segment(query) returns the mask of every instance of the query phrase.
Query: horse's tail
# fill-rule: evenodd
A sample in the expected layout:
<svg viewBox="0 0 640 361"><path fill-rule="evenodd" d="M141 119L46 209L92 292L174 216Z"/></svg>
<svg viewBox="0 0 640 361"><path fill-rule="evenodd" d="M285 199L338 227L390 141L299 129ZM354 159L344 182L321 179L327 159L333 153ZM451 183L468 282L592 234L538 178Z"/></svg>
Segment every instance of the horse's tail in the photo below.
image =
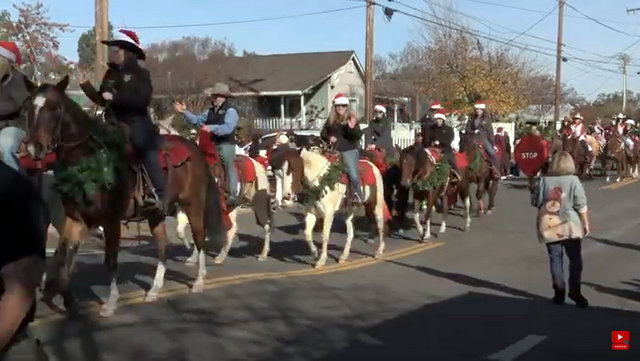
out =
<svg viewBox="0 0 640 361"><path fill-rule="evenodd" d="M215 243L218 243L222 244L222 236L227 234L221 231L223 228L223 213L222 196L219 185L213 176L208 171L208 182L206 192L204 219L204 224L208 238Z"/></svg>
<svg viewBox="0 0 640 361"><path fill-rule="evenodd" d="M272 198L269 192L270 186L265 168L255 160L250 158L254 167L256 170L256 192L252 200L252 206L258 225L263 227L270 223L273 211L271 206Z"/></svg>

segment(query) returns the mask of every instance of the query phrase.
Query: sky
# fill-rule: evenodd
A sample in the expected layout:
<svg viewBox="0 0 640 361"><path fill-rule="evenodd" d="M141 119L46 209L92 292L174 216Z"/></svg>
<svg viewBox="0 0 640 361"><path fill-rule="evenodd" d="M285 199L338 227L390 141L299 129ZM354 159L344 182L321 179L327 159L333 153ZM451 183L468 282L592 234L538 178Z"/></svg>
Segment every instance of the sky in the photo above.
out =
<svg viewBox="0 0 640 361"><path fill-rule="evenodd" d="M143 44L179 38L183 36L206 36L231 41L240 52L244 49L261 54L342 50L355 50L361 62L364 63L365 28L365 9L363 0L110 0L109 18L115 28L130 27L136 30ZM628 73L628 89L640 92L640 12L627 14L627 9L640 7L640 0L567 0L564 12L564 55L567 59L562 68L562 80L572 86L589 99L593 99L601 92L621 91L623 79L616 55L625 50L631 57ZM485 37L493 38L508 44L516 51L533 60L540 71L555 74L555 42L557 34L557 0L376 0L382 5L389 6L422 17L427 17L422 11L427 11L430 3L453 7L458 19ZM70 24L74 31L60 36L60 53L70 59L77 59L77 39L94 21L94 0L43 0L53 21ZM420 41L424 32L419 20L397 12L390 21L386 20L380 7L376 7L374 39L374 53L382 55L400 51L409 41ZM251 23L169 28L138 28L134 27L215 23L294 15L355 7L357 8L325 14ZM505 45L498 42L489 42L496 46ZM569 6L575 7L581 14Z"/></svg>

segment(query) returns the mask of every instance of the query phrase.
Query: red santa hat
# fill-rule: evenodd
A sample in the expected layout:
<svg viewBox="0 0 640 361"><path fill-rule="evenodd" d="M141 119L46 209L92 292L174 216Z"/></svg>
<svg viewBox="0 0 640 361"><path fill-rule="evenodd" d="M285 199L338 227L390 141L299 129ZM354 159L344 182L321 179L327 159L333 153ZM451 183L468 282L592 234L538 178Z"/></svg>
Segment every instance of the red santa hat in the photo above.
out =
<svg viewBox="0 0 640 361"><path fill-rule="evenodd" d="M476 101L475 105L474 106L475 109L486 109L486 105L485 102L481 101Z"/></svg>
<svg viewBox="0 0 640 361"><path fill-rule="evenodd" d="M374 110L374 111L378 111L383 113L386 114L386 109L383 105L377 104L379 105L375 105Z"/></svg>
<svg viewBox="0 0 640 361"><path fill-rule="evenodd" d="M429 106L430 106L430 109L435 110L442 109L442 107L439 101L436 100L436 101L431 102Z"/></svg>
<svg viewBox="0 0 640 361"><path fill-rule="evenodd" d="M333 105L349 105L349 99L341 93L337 93L339 94L336 94L333 100Z"/></svg>
<svg viewBox="0 0 640 361"><path fill-rule="evenodd" d="M135 32L131 30L119 29L115 34L114 40L102 41L102 43L111 46L117 46L132 52L137 55L138 59L145 60L146 56L145 53L140 44L139 38Z"/></svg>
<svg viewBox="0 0 640 361"><path fill-rule="evenodd" d="M573 119L576 119L583 120L583 116L579 113L576 113L573 117Z"/></svg>
<svg viewBox="0 0 640 361"><path fill-rule="evenodd" d="M446 120L446 117L444 113L442 112L436 112L433 117L433 119L439 119Z"/></svg>
<svg viewBox="0 0 640 361"><path fill-rule="evenodd" d="M12 63L16 63L14 64L20 65L21 61L21 54L16 44L17 43L6 41L0 41L0 56L8 59Z"/></svg>

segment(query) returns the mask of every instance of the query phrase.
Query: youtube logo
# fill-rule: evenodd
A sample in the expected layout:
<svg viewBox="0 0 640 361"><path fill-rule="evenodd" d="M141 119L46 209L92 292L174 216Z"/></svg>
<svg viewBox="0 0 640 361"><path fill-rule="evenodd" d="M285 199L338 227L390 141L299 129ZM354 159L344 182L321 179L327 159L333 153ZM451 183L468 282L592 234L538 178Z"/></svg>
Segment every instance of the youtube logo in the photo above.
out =
<svg viewBox="0 0 640 361"><path fill-rule="evenodd" d="M629 348L629 331L612 331L611 335L612 349L615 350L628 350Z"/></svg>

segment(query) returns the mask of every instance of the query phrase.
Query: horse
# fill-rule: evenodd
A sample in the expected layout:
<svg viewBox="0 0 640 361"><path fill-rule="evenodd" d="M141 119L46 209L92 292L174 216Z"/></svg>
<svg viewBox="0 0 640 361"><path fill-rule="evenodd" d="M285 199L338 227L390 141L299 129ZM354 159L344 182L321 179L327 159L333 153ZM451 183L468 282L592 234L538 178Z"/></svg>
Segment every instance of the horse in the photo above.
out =
<svg viewBox="0 0 640 361"><path fill-rule="evenodd" d="M446 229L446 219L448 212L448 198L446 195L450 180L448 167L443 171L446 173L440 174L440 170L437 166L436 157L440 158L442 155L440 151L432 148L429 149L410 147L402 151L400 155L401 185L413 191L414 209L414 222L421 241L423 242L429 239L431 235L431 214L439 197L442 202L442 221L440 226L439 233L445 233ZM434 184L424 184L434 177L445 177ZM426 229L423 229L420 219L421 210L424 214L424 221Z"/></svg>
<svg viewBox="0 0 640 361"><path fill-rule="evenodd" d="M300 153L304 168L304 179L307 185L317 191L318 197L305 207L305 237L311 253L317 259L314 268L322 268L326 264L328 242L335 213L342 207L343 200L347 195L347 185L341 182L330 186L323 185L323 180L331 175L333 162L323 155L303 148ZM370 238L377 232L379 242L374 257L379 258L383 255L385 247L385 208L382 177L379 171L371 162L364 160L359 160L359 172L370 172L373 178L372 184L363 186L365 212L371 224ZM343 263L348 260L352 241L354 237L353 221L354 213L353 207L346 206L346 216L345 220L347 235L346 244L338 262ZM322 236L322 249L318 258L318 251L313 241L313 230L318 217L324 218Z"/></svg>
<svg viewBox="0 0 640 361"><path fill-rule="evenodd" d="M625 149L624 139L618 134L610 133L605 148L605 155L603 161L603 166L606 171L606 160L612 160L616 163L617 177L616 182L620 182L624 177L637 177L638 175L637 164L640 157L640 147L634 145L634 150L630 157ZM609 182L611 177L607 173L606 181Z"/></svg>
<svg viewBox="0 0 640 361"><path fill-rule="evenodd" d="M50 302L58 293L62 295L66 311L73 310L75 302L69 287L69 280L73 266L73 260L86 229L102 226L104 230L105 246L105 264L107 268L110 287L108 299L101 308L100 315L106 317L113 315L117 307L119 293L116 280L119 245L121 234L121 221L135 217L146 218L158 245L158 262L152 287L146 294L146 301L156 301L163 286L166 267L166 250L168 239L163 215L156 211L136 211L145 192L144 177L130 155L126 154L124 124L113 125L111 121L105 123L91 117L75 102L64 93L70 79L66 76L55 85L46 83L38 86L28 81L27 86L32 93L33 99L28 116L26 144L30 156L37 161L44 158L49 154L55 154L58 166L55 173L59 187L88 187L88 185L70 183L63 175L87 166L87 159L111 159L111 161L98 162L100 168L96 170L104 177L112 177L110 182L97 184L82 193L80 197L61 191L65 217L59 242L43 291L43 301ZM163 160L167 182L167 204L178 204L186 213L191 223L199 258L199 268L197 277L191 288L192 292L201 292L204 288L204 278L206 274L204 246L205 230L218 230L222 227L221 194L214 178L210 175L203 155L193 143L176 136L159 136L161 140L159 156ZM105 144L106 140L122 145L118 147Z"/></svg>
<svg viewBox="0 0 640 361"><path fill-rule="evenodd" d="M489 160L484 158L482 150L482 140L480 134L467 134L461 139L460 146L468 162L467 166L460 170L461 179L456 186L459 197L464 201L465 215L465 231L469 230L471 225L470 208L470 184L477 184L476 197L478 203L477 216L480 218L484 211L484 194L488 192L489 199L489 203L485 213L490 215L495 207L495 198L498 188L498 181L492 173Z"/></svg>
<svg viewBox="0 0 640 361"><path fill-rule="evenodd" d="M574 160L576 167L576 175L582 179L586 175L586 171L591 163L590 157L591 153L583 147L580 140L574 136L570 135L571 136L564 136L562 139L562 149L571 155Z"/></svg>
<svg viewBox="0 0 640 361"><path fill-rule="evenodd" d="M588 175L593 176L593 172L595 165L596 160L599 159L600 155L602 151L602 147L601 144L595 136L589 134L585 136L586 143L591 147L590 157L591 161L588 166L586 172Z"/></svg>

